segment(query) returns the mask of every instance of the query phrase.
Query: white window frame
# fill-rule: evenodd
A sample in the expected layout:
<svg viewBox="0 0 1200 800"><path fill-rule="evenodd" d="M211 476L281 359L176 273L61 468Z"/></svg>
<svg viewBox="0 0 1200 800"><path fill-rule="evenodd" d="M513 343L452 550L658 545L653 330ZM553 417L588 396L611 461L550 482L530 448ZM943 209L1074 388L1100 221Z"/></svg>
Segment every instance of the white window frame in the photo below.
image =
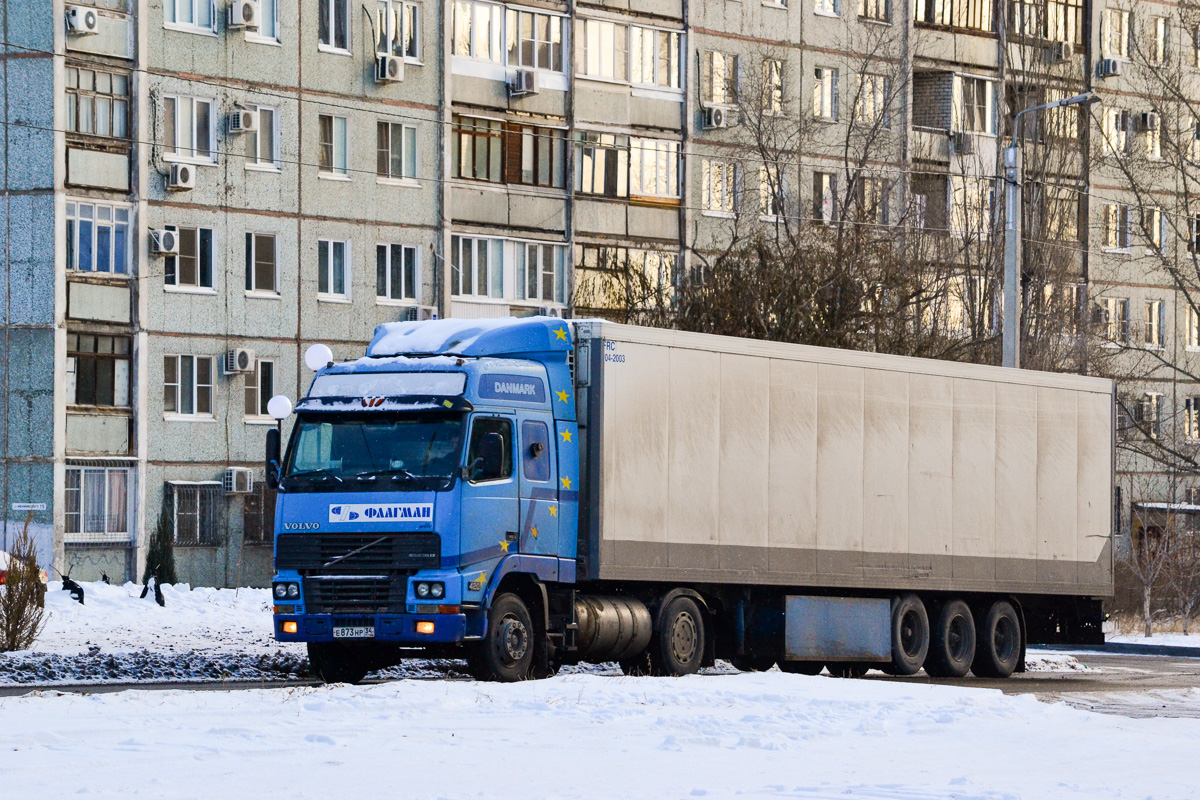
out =
<svg viewBox="0 0 1200 800"><path fill-rule="evenodd" d="M504 25L504 5L478 0L454 0L452 15L451 42L451 54L457 58L467 58L488 63L504 65L506 55ZM462 52L458 34L464 19L460 15L464 9L469 9L469 33L466 44L466 52ZM486 52L480 47L485 41L482 36L476 34L476 24L485 16L490 29L486 39Z"/></svg>
<svg viewBox="0 0 1200 800"><path fill-rule="evenodd" d="M248 423L261 422L275 422L267 411L267 403L274 393L277 382L277 362L273 359L258 358L254 370L245 376L243 404L243 420ZM262 383L262 365L268 365L271 377L269 390L264 394ZM251 397L253 391L255 413L247 413L246 407Z"/></svg>
<svg viewBox="0 0 1200 800"><path fill-rule="evenodd" d="M218 8L216 0L163 0L163 29L206 35L216 35ZM201 9L206 9L210 24L203 24L196 21ZM191 22L179 21L179 13L184 7L188 8L188 14L191 18Z"/></svg>
<svg viewBox="0 0 1200 800"><path fill-rule="evenodd" d="M1115 8L1104 8L1102 12L1101 23L1100 50L1103 57L1129 59L1131 11L1125 9Z"/></svg>
<svg viewBox="0 0 1200 800"><path fill-rule="evenodd" d="M633 25L629 27L628 62L630 85L659 90L683 90L686 67L683 63L684 37L681 31ZM665 65L661 60L660 37L666 37L668 57Z"/></svg>
<svg viewBox="0 0 1200 800"><path fill-rule="evenodd" d="M784 212L782 207L784 196L783 177L779 169L779 164L760 164L758 170L759 202L759 218L763 221L777 221Z"/></svg>
<svg viewBox="0 0 1200 800"><path fill-rule="evenodd" d="M250 107L258 119L258 128L252 133L244 134L247 138L247 149L253 148L254 158L247 157L243 168L253 171L281 172L281 159L280 155L281 147L280 117L279 108L270 106L256 105ZM268 162L261 159L261 149L263 130L262 120L264 113L269 115L272 121L271 142L271 158Z"/></svg>
<svg viewBox="0 0 1200 800"><path fill-rule="evenodd" d="M1152 299L1145 301L1142 342L1146 349L1163 349L1165 336L1164 321L1164 309L1165 305L1163 300Z"/></svg>
<svg viewBox="0 0 1200 800"><path fill-rule="evenodd" d="M818 170L813 173L813 215L816 222L823 225L833 225L837 220L838 205L837 182L837 173Z"/></svg>
<svg viewBox="0 0 1200 800"><path fill-rule="evenodd" d="M1189 351L1196 351L1200 350L1200 315L1190 302L1188 302L1186 319L1187 329L1187 340L1186 349Z"/></svg>
<svg viewBox="0 0 1200 800"><path fill-rule="evenodd" d="M451 293L453 297L476 299L491 299L502 300L506 297L504 276L505 256L505 239L455 234L451 237ZM486 254L486 274L483 281L484 285L480 285L480 270L477 264L480 251ZM462 272L469 251L471 268L468 287L467 275ZM458 282L458 291L454 290Z"/></svg>
<svg viewBox="0 0 1200 800"><path fill-rule="evenodd" d="M859 0L858 7L858 16L860 20L877 23L890 24L892 19L892 0Z"/></svg>
<svg viewBox="0 0 1200 800"><path fill-rule="evenodd" d="M287 0L258 0L260 8L260 19L262 24L257 30L247 31L245 35L245 41L261 44L280 45L279 32L279 6Z"/></svg>
<svg viewBox="0 0 1200 800"><path fill-rule="evenodd" d="M1101 132L1104 150L1103 154L1107 156L1123 156L1129 152L1129 141L1130 113L1124 109L1113 107L1108 107L1103 109Z"/></svg>
<svg viewBox="0 0 1200 800"><path fill-rule="evenodd" d="M840 17L841 11L841 4L840 0L814 0L814 14L823 16Z"/></svg>
<svg viewBox="0 0 1200 800"><path fill-rule="evenodd" d="M1101 246L1104 251L1124 253L1129 251L1131 247L1131 219L1132 207L1126 204L1116 203L1106 203L1101 206L1102 219L1101 224Z"/></svg>
<svg viewBox="0 0 1200 800"><path fill-rule="evenodd" d="M384 120L376 120L376 183L413 186L417 184L420 173L419 148L417 144L418 131L417 126ZM387 127L387 156L388 170L387 174L379 174L379 160L384 151L379 146L380 125ZM392 159L391 150L397 129L400 131L400 175L392 175Z"/></svg>
<svg viewBox="0 0 1200 800"><path fill-rule="evenodd" d="M175 363L175 382L169 382L164 371L163 396L164 418L170 420L215 420L215 410L217 406L217 383L216 379L217 357L186 354L172 355L167 353L164 357L164 370L166 359L173 359ZM192 381L190 387L192 411L181 411L184 396L183 363L185 359L192 361ZM209 383L200 383L198 376L198 367L201 361L207 361L209 365ZM169 388L174 388L175 396L175 410L167 410L166 393ZM201 389L208 389L208 411L200 411Z"/></svg>
<svg viewBox="0 0 1200 800"><path fill-rule="evenodd" d="M736 105L740 91L740 78L741 58L739 54L713 50L709 50L704 53L702 87L705 104L717 106L729 106Z"/></svg>
<svg viewBox="0 0 1200 800"><path fill-rule="evenodd" d="M814 69L813 117L818 120L834 122L838 121L838 96L839 70L835 68L819 66Z"/></svg>
<svg viewBox="0 0 1200 800"><path fill-rule="evenodd" d="M1128 297L1105 297L1100 300L1104 312L1105 338L1110 346L1128 345L1130 338L1130 301Z"/></svg>
<svg viewBox="0 0 1200 800"><path fill-rule="evenodd" d="M376 305L409 306L420 303L422 294L421 249L414 245L391 242L376 242ZM396 274L394 258L398 248L402 261L399 271L401 278L400 297L393 297L395 285L392 277ZM405 286L406 281L403 260L412 253L413 265L413 273L410 286ZM379 294L379 271L381 267L384 271L384 295ZM381 251L384 257L382 265L379 259ZM407 294L411 289L411 297Z"/></svg>
<svg viewBox="0 0 1200 800"><path fill-rule="evenodd" d="M179 263L182 253L178 255L165 255L164 260L164 291L197 294L215 294L217 269L216 260L217 247L214 228L204 226L191 226L165 225L165 229L176 231L178 241L182 250L182 230L195 231L196 245L196 263L197 284L181 284L179 278ZM204 255L202 251L203 231L208 232L208 256L210 285L200 284L201 266ZM168 264L173 264L174 281L169 283L165 280L168 273Z"/></svg>
<svg viewBox="0 0 1200 800"><path fill-rule="evenodd" d="M735 161L703 158L701 162L702 213L707 216L732 217L736 215L740 170L740 165Z"/></svg>
<svg viewBox="0 0 1200 800"><path fill-rule="evenodd" d="M507 8L505 14L505 59L507 66L523 69L532 69L559 74L566 73L566 62L570 57L570 52L567 33L569 26L569 18L563 15L543 10L512 6ZM539 17L548 17L551 26L557 25L559 61L558 67L541 65L539 55L542 45L549 46L552 54L555 42L553 27L549 32L549 39L545 41L538 38L537 23ZM532 17L534 27L533 38L523 38L521 32L522 17ZM534 64L524 63L522 56L525 41L533 42ZM515 44L517 56L514 60L511 56L513 43Z"/></svg>
<svg viewBox="0 0 1200 800"><path fill-rule="evenodd" d="M247 231L245 235L245 259L247 270L246 280L250 283L250 287L245 289L246 296L251 297L278 299L280 295L279 238L275 232ZM256 288L257 278L257 237L268 237L273 241L274 259L272 263L273 281L274 285L272 289L262 289Z"/></svg>
<svg viewBox="0 0 1200 800"><path fill-rule="evenodd" d="M128 204L100 202L85 198L67 198L65 203L66 219L65 233L69 237L66 270L78 272L89 272L127 278L131 275L133 263L132 238L134 207ZM101 224L104 220L99 219L106 212L108 217L107 222L111 228L109 260L110 270L100 270L96 268ZM91 222L91 238L92 267L84 269L79 267L80 243L82 222ZM117 264L121 251L118 247L118 238L123 239L124 259L123 264ZM82 216L84 206L90 207L92 215L90 220Z"/></svg>
<svg viewBox="0 0 1200 800"><path fill-rule="evenodd" d="M995 134L995 83L990 79L974 75L954 75L953 88L953 119L952 124L953 130L991 136ZM966 81L971 81L973 85L982 84L984 88L984 113L983 128L975 127L967 127L967 106L964 98Z"/></svg>
<svg viewBox="0 0 1200 800"><path fill-rule="evenodd" d="M762 114L770 116L783 115L785 105L784 78L785 65L781 59L768 58L762 60L762 74L760 108Z"/></svg>
<svg viewBox="0 0 1200 800"><path fill-rule="evenodd" d="M1153 161L1161 160L1162 154L1161 150L1162 140L1162 120L1160 116L1156 122L1155 126L1151 128L1145 128L1142 133L1144 139L1145 149L1145 154L1147 159Z"/></svg>
<svg viewBox="0 0 1200 800"><path fill-rule="evenodd" d="M421 33L421 4L404 0L377 0L377 10L375 22L377 29L377 35L382 35L386 48L381 48L378 39L375 46L377 55L391 55L403 58L406 63L421 65L422 50ZM411 24L416 52L410 55L405 47L401 52L397 47L397 43ZM395 30L398 23L400 30ZM400 13L396 14L397 8Z"/></svg>
<svg viewBox="0 0 1200 800"><path fill-rule="evenodd" d="M1196 443L1200 442L1200 396L1193 396L1185 398L1184 409L1184 439L1190 443Z"/></svg>
<svg viewBox="0 0 1200 800"><path fill-rule="evenodd" d="M518 240L512 241L514 274L512 284L515 289L516 299L549 304L565 305L568 276L568 266L567 245L558 243ZM534 272L530 273L530 253L534 253ZM546 286L547 279L550 283L550 290L547 297ZM547 252L550 270L546 270ZM535 291L529 291L531 280Z"/></svg>
<svg viewBox="0 0 1200 800"><path fill-rule="evenodd" d="M174 141L164 143L165 151L163 157L164 161L187 163L199 165L212 165L216 163L217 153L216 130L217 126L218 110L215 99L175 94L163 95L164 109L164 137L169 113L175 117L171 126L174 132ZM208 106L207 156L197 155L197 145L201 132L197 127L197 108L201 105ZM190 147L181 148L180 129L181 110L186 104L188 108L188 117L191 134Z"/></svg>
<svg viewBox="0 0 1200 800"><path fill-rule="evenodd" d="M858 89L853 117L857 124L873 125L877 122L885 129L890 128L890 80L888 76L876 73L860 73L856 76Z"/></svg>
<svg viewBox="0 0 1200 800"><path fill-rule="evenodd" d="M352 17L353 11L353 3L349 0L318 0L317 6L318 28L318 51L341 55L350 55L353 35ZM337 47L337 16L339 2L344 10L346 39L346 47ZM326 2L329 16L328 21L329 42L320 41L320 6L321 2Z"/></svg>
<svg viewBox="0 0 1200 800"><path fill-rule="evenodd" d="M317 264L318 268L317 293L317 301L349 303L351 298L352 270L352 240L341 239L319 238L317 242ZM335 273L334 254L340 248L342 255L341 274L342 282L342 292L335 291ZM325 291L321 291L320 286L323 277L326 285Z"/></svg>
<svg viewBox="0 0 1200 800"><path fill-rule="evenodd" d="M134 519L134 487L136 472L132 466L79 466L68 464L65 468L66 474L64 482L65 488L64 541L68 543L107 542L126 542L132 540L136 531ZM101 504L105 510L102 530L87 530L88 482L88 474L99 473L102 480L103 496ZM117 473L124 474L124 520L116 525L112 525L116 518L108 513L112 505L114 489L112 477ZM73 494L76 511L69 511ZM114 530L121 526L125 530Z"/></svg>
<svg viewBox="0 0 1200 800"><path fill-rule="evenodd" d="M1160 254L1164 252L1166 237L1166 218L1160 207L1146 207L1143 212L1144 216L1143 223L1144 232L1148 232L1147 249L1149 254Z"/></svg>
<svg viewBox="0 0 1200 800"><path fill-rule="evenodd" d="M575 52L577 77L613 83L629 83L631 55L629 51L629 25L625 23L589 18L578 18L575 27L576 35Z"/></svg>
<svg viewBox="0 0 1200 800"><path fill-rule="evenodd" d="M629 197L653 198L664 200L676 200L680 198L680 177L679 173L681 148L679 141L630 136L629 176Z"/></svg>
<svg viewBox="0 0 1200 800"><path fill-rule="evenodd" d="M348 136L349 130L348 117L330 114L319 114L317 127L319 155L318 162L318 177L322 179L341 180L350 180L348 167L349 159L349 151ZM329 118L332 138L329 144L331 150L329 167L327 168L320 163L320 155L326 144L321 138L322 134L321 127L323 118ZM339 161L339 142L340 144L340 164Z"/></svg>

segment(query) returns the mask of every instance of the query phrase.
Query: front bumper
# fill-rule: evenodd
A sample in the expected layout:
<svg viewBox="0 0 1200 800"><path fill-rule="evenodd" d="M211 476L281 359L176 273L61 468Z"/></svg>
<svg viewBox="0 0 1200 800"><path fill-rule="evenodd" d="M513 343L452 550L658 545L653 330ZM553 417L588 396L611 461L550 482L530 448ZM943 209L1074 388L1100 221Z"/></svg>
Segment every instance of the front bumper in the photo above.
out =
<svg viewBox="0 0 1200 800"><path fill-rule="evenodd" d="M382 613L371 616L355 616L353 620L330 614L274 614L274 637L280 641L307 642L335 642L333 627L360 627L373 623L374 637L364 638L336 639L345 642L378 641L416 645L429 644L454 644L482 635L482 630L474 631L483 621L482 615L454 614L394 614ZM433 622L433 633L417 633L417 622ZM296 622L296 633L284 633L284 622Z"/></svg>

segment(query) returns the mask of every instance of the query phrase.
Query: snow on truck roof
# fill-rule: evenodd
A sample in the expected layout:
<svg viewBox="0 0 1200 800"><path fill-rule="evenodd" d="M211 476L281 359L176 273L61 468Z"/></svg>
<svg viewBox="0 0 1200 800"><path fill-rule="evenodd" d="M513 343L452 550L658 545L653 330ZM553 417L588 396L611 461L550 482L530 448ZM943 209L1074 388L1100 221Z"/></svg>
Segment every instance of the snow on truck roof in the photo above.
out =
<svg viewBox="0 0 1200 800"><path fill-rule="evenodd" d="M517 354L568 352L574 348L570 323L558 318L536 316L523 318L471 319L449 319L414 322L383 323L376 328L374 336L367 349L367 357L374 359L401 356L449 355L475 357Z"/></svg>

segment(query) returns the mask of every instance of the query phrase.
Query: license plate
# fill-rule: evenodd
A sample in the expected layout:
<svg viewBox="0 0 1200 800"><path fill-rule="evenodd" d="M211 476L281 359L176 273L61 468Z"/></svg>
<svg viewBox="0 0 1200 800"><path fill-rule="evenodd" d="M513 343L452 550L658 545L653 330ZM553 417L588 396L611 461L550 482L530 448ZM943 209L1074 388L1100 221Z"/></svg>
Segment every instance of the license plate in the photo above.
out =
<svg viewBox="0 0 1200 800"><path fill-rule="evenodd" d="M333 638L338 639L374 638L374 628L371 626L359 626L357 627L333 627Z"/></svg>

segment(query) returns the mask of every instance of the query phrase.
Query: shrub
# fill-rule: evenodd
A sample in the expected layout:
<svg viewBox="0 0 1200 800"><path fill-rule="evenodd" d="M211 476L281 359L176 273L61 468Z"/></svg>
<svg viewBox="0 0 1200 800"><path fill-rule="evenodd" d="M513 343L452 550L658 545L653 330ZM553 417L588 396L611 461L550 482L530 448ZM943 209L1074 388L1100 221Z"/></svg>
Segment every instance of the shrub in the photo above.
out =
<svg viewBox="0 0 1200 800"><path fill-rule="evenodd" d="M150 576L154 576L158 584L176 584L177 580L173 550L173 531L168 509L164 506L150 541L142 581L143 585L147 583Z"/></svg>
<svg viewBox="0 0 1200 800"><path fill-rule="evenodd" d="M46 589L37 562L36 546L28 529L33 516L31 512L26 518L23 529L16 537L9 552L9 560L3 586L0 590L0 652L23 650L31 646L41 631L44 623L44 601Z"/></svg>

